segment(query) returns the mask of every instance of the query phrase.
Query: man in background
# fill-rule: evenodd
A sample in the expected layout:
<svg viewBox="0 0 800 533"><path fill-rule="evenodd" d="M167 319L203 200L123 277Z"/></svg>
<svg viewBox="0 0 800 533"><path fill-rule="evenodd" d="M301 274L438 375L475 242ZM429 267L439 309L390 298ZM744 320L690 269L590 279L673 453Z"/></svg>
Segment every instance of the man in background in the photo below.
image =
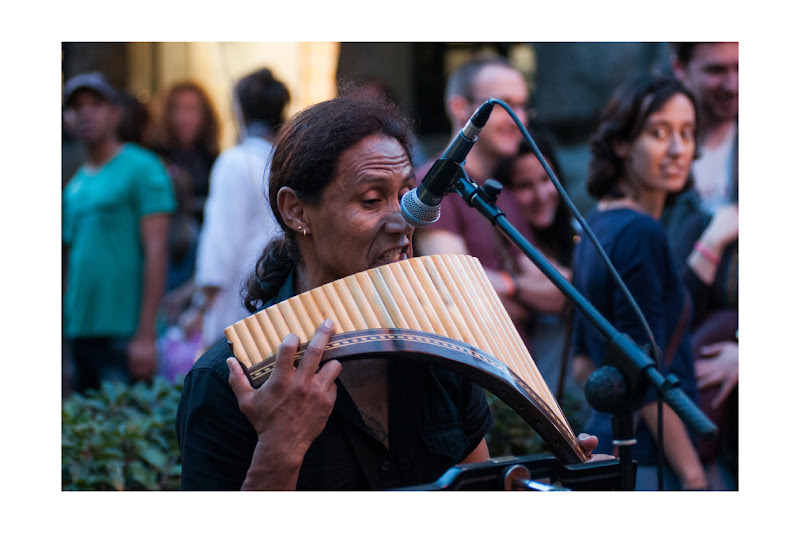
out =
<svg viewBox="0 0 800 533"><path fill-rule="evenodd" d="M719 207L736 201L738 190L738 43L722 42L700 43L687 42L673 44L672 69L674 74L693 94L698 105L698 134L700 145L700 158L692 165L695 186L704 207L713 213Z"/></svg>
<svg viewBox="0 0 800 533"><path fill-rule="evenodd" d="M126 382L151 378L157 370L156 331L157 308L164 289L167 261L167 234L170 214L176 206L170 177L156 155L134 144L121 141L118 131L122 115L119 94L100 73L85 73L73 77L65 83L64 102L71 124L84 150L85 160L64 189L62 237L66 260L63 327L74 365L74 389L79 392L98 388L105 379Z"/></svg>
<svg viewBox="0 0 800 533"><path fill-rule="evenodd" d="M204 221L199 238L195 280L196 289L190 309L180 318L188 333L201 327L203 348L211 347L222 335L225 328L249 315L240 294L241 284L252 271L260 253L271 238L279 233L279 227L271 210L266 196L272 145L276 131L283 121L290 95L284 84L275 78L270 70L265 67L241 79L236 86L236 99L246 130L246 140L220 154L211 171L209 196L205 204Z"/></svg>
<svg viewBox="0 0 800 533"><path fill-rule="evenodd" d="M449 194L442 199L440 219L432 225L416 230L414 238L415 254L422 255L453 253L473 255L480 260L489 278L515 323L522 334L532 309L543 312L561 312L567 300L533 263L522 255L491 223L456 194ZM490 98L502 100L511 107L523 125L527 125L527 110L529 103L529 91L522 73L501 56L480 54L461 65L450 77L446 86L445 105L454 137L480 106ZM496 106L466 158L464 168L468 176L480 186L491 178L501 160L515 156L524 137L506 110ZM532 234L522 211L510 191L504 191L498 198L496 203L513 225L532 243ZM416 172L421 179L435 162L434 158Z"/></svg>

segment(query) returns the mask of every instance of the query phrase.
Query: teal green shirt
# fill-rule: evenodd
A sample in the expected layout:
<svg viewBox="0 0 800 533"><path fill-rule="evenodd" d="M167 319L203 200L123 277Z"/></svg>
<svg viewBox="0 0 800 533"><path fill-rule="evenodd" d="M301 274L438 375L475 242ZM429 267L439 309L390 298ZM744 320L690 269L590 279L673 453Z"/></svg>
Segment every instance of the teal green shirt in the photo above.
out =
<svg viewBox="0 0 800 533"><path fill-rule="evenodd" d="M68 266L64 307L64 333L66 337L131 337L135 331L138 323L142 286L143 260L144 256L140 232L140 219L148 215L174 212L176 205L171 179L156 154L134 144L125 144L117 155L99 169L82 166L63 190L62 240L69 246Z"/></svg>

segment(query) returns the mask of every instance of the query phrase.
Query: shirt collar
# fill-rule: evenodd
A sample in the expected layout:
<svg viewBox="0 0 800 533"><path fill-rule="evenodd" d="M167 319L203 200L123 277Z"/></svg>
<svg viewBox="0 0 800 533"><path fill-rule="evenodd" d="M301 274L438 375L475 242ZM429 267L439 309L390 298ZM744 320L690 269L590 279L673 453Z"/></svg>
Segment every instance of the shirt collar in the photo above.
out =
<svg viewBox="0 0 800 533"><path fill-rule="evenodd" d="M292 269L283 283L275 296L263 304L259 309L260 311L290 298L294 296L294 282L296 269Z"/></svg>

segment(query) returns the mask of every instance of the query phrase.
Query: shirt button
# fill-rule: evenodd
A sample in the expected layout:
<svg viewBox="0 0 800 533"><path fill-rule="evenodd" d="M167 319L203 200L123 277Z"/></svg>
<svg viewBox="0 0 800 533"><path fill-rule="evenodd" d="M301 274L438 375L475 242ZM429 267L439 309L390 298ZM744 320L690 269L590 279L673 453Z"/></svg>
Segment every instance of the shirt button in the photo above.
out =
<svg viewBox="0 0 800 533"><path fill-rule="evenodd" d="M391 463L389 461L385 461L381 466L381 470L385 472L390 470L391 467Z"/></svg>

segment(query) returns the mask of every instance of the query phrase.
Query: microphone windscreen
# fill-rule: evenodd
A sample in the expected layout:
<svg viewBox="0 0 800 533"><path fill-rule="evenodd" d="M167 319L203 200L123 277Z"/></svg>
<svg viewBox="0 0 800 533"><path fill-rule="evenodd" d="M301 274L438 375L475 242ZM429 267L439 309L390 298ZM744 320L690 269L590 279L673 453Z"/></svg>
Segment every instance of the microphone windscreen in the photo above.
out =
<svg viewBox="0 0 800 533"><path fill-rule="evenodd" d="M415 188L405 193L401 200L401 208L402 216L409 225L420 228L435 223L439 218L441 209L439 205L433 206L428 206L421 202L417 195L417 189Z"/></svg>

